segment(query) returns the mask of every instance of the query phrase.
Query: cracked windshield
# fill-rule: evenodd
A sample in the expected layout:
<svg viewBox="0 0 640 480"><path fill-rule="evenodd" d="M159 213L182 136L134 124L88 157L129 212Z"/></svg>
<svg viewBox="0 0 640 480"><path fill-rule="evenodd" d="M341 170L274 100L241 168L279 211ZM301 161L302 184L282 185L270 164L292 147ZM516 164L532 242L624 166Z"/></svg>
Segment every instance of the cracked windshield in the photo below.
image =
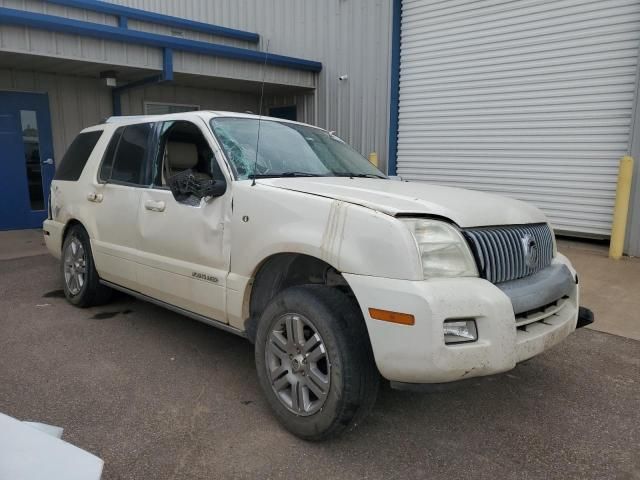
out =
<svg viewBox="0 0 640 480"><path fill-rule="evenodd" d="M281 177L332 176L386 178L383 174L363 157L340 139L320 129L301 125L264 119L226 117L228 118L216 118L211 121L212 128L226 155L235 170L238 179Z"/></svg>

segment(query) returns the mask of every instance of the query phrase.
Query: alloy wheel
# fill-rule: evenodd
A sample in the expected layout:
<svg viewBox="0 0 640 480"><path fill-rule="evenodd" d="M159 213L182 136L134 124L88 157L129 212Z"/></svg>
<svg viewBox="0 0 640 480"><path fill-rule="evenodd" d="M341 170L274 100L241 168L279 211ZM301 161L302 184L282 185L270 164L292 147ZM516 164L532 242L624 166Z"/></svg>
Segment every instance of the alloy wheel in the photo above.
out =
<svg viewBox="0 0 640 480"><path fill-rule="evenodd" d="M86 266L87 262L85 249L78 238L73 236L67 246L64 256L64 277L67 288L71 294L75 296L81 292L86 280Z"/></svg>
<svg viewBox="0 0 640 480"><path fill-rule="evenodd" d="M309 319L301 315L293 313L287 313L278 318L270 332L265 351L267 374L273 390L280 401L287 409L300 416L306 416L311 415L322 409L330 389L330 374L331 366L326 347L322 338L313 324Z"/></svg>

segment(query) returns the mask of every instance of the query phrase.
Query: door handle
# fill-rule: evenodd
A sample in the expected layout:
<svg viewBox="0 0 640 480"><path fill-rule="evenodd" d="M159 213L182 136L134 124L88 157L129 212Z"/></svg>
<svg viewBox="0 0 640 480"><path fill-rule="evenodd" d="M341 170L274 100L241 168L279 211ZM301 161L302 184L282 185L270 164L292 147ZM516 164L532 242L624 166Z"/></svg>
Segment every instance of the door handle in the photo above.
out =
<svg viewBox="0 0 640 480"><path fill-rule="evenodd" d="M48 158L42 161L43 166L44 165L53 165L54 163L53 159L52 158Z"/></svg>
<svg viewBox="0 0 640 480"><path fill-rule="evenodd" d="M87 195L87 200L91 201L92 202L98 203L102 202L103 198L103 197L102 193L101 193L92 192Z"/></svg>
<svg viewBox="0 0 640 480"><path fill-rule="evenodd" d="M165 210L165 206L166 206L164 201L157 201L147 200L144 205L146 210L157 212L162 212Z"/></svg>

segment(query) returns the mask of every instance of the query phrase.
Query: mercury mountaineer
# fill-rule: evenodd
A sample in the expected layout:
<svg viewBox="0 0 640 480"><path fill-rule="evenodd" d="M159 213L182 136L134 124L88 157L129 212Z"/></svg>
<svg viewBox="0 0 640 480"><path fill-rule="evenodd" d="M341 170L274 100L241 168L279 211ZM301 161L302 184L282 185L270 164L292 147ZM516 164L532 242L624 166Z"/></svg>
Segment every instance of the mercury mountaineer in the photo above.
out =
<svg viewBox="0 0 640 480"><path fill-rule="evenodd" d="M115 117L80 132L58 167L51 189L49 215L43 226L47 247L60 261L66 299L80 308L104 304L117 289L246 338L255 344L256 375L271 409L286 428L303 439L318 440L333 436L359 423L372 407L381 378L400 388L447 383L504 372L559 343L579 326L593 321L590 311L579 307L579 280L569 260L557 251L553 230L539 208L516 200L474 191L389 179L337 136L319 128L285 120L234 113L201 111L161 116Z"/></svg>

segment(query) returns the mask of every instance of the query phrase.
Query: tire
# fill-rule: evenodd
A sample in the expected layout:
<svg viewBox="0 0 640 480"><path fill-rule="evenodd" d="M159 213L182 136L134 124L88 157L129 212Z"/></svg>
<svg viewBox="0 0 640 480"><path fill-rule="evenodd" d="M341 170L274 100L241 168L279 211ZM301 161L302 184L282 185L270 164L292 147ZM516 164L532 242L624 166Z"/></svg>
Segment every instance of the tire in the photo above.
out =
<svg viewBox="0 0 640 480"><path fill-rule="evenodd" d="M102 285L94 264L89 236L84 228L77 223L71 227L65 236L62 249L61 266L61 274L66 298L73 305L83 308L105 304L110 300L113 292L110 288Z"/></svg>
<svg viewBox="0 0 640 480"><path fill-rule="evenodd" d="M379 374L375 365L365 324L357 305L339 290L324 286L305 285L286 289L269 303L260 318L255 345L255 356L258 378L267 400L276 416L286 429L302 439L316 441L334 437L357 426L366 416L374 405L379 385Z"/></svg>

